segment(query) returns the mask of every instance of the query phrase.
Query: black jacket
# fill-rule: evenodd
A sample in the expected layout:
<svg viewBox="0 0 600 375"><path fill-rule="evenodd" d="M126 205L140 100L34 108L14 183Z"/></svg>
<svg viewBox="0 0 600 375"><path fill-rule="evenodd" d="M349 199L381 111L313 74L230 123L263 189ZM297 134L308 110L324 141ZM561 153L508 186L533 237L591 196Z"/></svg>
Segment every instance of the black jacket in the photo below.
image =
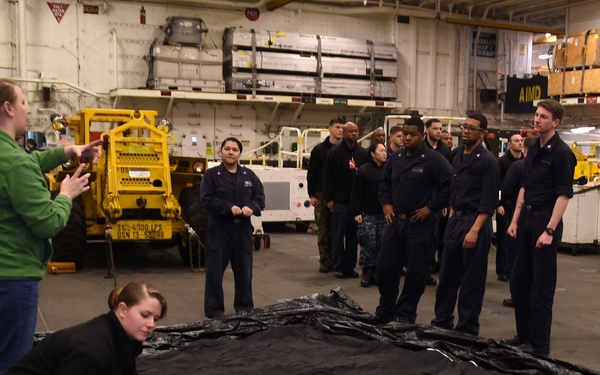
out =
<svg viewBox="0 0 600 375"><path fill-rule="evenodd" d="M309 197L313 197L319 192L323 192L322 182L323 168L327 154L335 145L331 143L328 136L325 140L314 147L311 152L308 166L307 179L307 186Z"/></svg>
<svg viewBox="0 0 600 375"><path fill-rule="evenodd" d="M201 200L203 205L210 214L209 221L216 220L232 221L234 219L231 208L235 205L241 208L246 206L252 209L254 216L260 216L262 211L265 207L265 197L263 185L260 180L252 170L238 164L237 173L229 173L222 164L207 170L202 179L201 188ZM245 221L250 221L250 218L239 218Z"/></svg>
<svg viewBox="0 0 600 375"><path fill-rule="evenodd" d="M54 332L37 344L15 364L9 369L8 374L49 375L55 374L66 375L70 374L77 375L100 375L137 374L135 359L142 353L142 343L136 341L129 338L114 313L112 311L82 324Z"/></svg>
<svg viewBox="0 0 600 375"><path fill-rule="evenodd" d="M434 149L430 144L427 139L427 136L425 136L423 142L425 145L431 149L433 149L443 155L449 163L452 164L454 156L452 152L443 142L439 141L437 143L437 148Z"/></svg>
<svg viewBox="0 0 600 375"><path fill-rule="evenodd" d="M342 142L330 150L327 155L323 169L323 191L326 202L333 201L337 204L351 204L351 194L354 177L358 169L369 160L367 155L367 151L357 143L351 151L345 140L340 141Z"/></svg>
<svg viewBox="0 0 600 375"><path fill-rule="evenodd" d="M500 171L500 177L501 181L503 181L511 165L516 161L525 157L522 154L520 158L515 158L510 151L511 150L507 150L502 157L498 158L498 160Z"/></svg>
<svg viewBox="0 0 600 375"><path fill-rule="evenodd" d="M525 160L521 159L513 163L508 170L502 181L501 198L501 202L502 206L513 211L515 206L523 179Z"/></svg>
<svg viewBox="0 0 600 375"><path fill-rule="evenodd" d="M378 198L379 185L383 177L384 165L379 166L372 160L360 167L354 179L352 191L352 207L354 215L364 214L363 213L375 215L383 213Z"/></svg>

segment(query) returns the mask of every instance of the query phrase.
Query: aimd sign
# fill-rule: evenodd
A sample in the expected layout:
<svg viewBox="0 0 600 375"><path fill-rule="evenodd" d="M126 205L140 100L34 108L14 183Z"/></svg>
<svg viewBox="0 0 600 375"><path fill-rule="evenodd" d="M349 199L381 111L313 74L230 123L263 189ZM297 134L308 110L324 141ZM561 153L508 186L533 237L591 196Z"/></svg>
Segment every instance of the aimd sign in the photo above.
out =
<svg viewBox="0 0 600 375"><path fill-rule="evenodd" d="M535 113L536 109L533 104L533 101L548 98L547 90L548 88L548 77L537 75L529 79L522 79L515 77L507 77L507 90L505 100L505 113Z"/></svg>

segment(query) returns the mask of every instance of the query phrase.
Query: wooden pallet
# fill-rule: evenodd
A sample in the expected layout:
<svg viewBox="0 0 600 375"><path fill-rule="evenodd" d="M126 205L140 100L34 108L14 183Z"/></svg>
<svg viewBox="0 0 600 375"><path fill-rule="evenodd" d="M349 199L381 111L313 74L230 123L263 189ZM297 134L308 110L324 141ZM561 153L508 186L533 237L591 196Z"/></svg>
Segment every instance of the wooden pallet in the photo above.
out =
<svg viewBox="0 0 600 375"><path fill-rule="evenodd" d="M600 93L600 68L593 68L591 69L567 71L549 74L548 79L548 96L567 96L574 95L578 96L588 94L596 94ZM582 76L583 78L583 86L582 83Z"/></svg>
<svg viewBox="0 0 600 375"><path fill-rule="evenodd" d="M600 67L600 38L595 28L584 33L568 35L556 49L554 67L561 70L586 67Z"/></svg>

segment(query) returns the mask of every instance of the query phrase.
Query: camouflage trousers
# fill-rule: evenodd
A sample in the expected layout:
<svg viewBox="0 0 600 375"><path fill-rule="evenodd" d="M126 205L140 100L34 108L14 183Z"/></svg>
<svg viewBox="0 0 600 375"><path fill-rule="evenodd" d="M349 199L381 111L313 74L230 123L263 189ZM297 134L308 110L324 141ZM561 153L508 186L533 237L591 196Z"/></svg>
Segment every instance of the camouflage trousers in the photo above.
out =
<svg viewBox="0 0 600 375"><path fill-rule="evenodd" d="M381 242L383 234L387 224L383 215L377 215L363 214L362 217L363 222L358 227L357 235L360 246L359 267L367 269L373 269L377 268L379 255L381 247Z"/></svg>
<svg viewBox="0 0 600 375"><path fill-rule="evenodd" d="M322 193L317 193L318 202L318 206L314 208L315 220L318 227L318 232L317 241L320 259L319 262L323 265L333 265L333 259L331 243L331 221L332 215L327 206Z"/></svg>

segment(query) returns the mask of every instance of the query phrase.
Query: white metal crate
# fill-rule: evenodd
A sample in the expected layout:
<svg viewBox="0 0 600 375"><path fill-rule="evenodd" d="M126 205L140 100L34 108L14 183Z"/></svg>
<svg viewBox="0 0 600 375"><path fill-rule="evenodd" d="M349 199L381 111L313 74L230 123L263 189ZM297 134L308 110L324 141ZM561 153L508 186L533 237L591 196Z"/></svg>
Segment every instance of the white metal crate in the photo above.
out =
<svg viewBox="0 0 600 375"><path fill-rule="evenodd" d="M222 67L223 55L221 50L217 49L202 49L195 47L184 47L161 45L157 45L152 48L152 78L162 79L164 78L198 80L206 80L215 81L223 79Z"/></svg>
<svg viewBox="0 0 600 375"><path fill-rule="evenodd" d="M157 77L149 79L148 86L151 89L155 89L173 91L187 91L200 92L221 93L225 92L225 82L222 80L201 80Z"/></svg>
<svg viewBox="0 0 600 375"><path fill-rule="evenodd" d="M317 56L313 55L257 51L255 58L257 70L267 70L271 71L317 73ZM321 58L323 74L328 75L369 76L371 68L371 61L368 59L349 58L325 56ZM226 56L225 64L234 70L241 69L251 69L253 60L252 51L242 50L232 51L230 56ZM383 60L374 60L375 76L378 78L386 78L393 79L397 78L397 64L395 61Z"/></svg>
<svg viewBox="0 0 600 375"><path fill-rule="evenodd" d="M372 88L369 80L326 78L321 79L321 91L320 95L329 96L351 97L385 99L395 99L397 95L396 85L392 82L386 81L376 81ZM293 75L269 74L257 74L256 81L256 89L257 93L288 94L318 96L317 81L318 77L314 77ZM226 90L229 92L252 92L252 74L247 72L233 72L232 75L225 78L226 84Z"/></svg>
<svg viewBox="0 0 600 375"><path fill-rule="evenodd" d="M305 34L298 34L281 31L257 30L253 31L248 29L236 28L226 28L224 34L224 50L237 49L252 49L252 39L254 34L256 47L263 50L265 49L285 51L293 51L317 53L319 50L319 39L321 46L321 53L334 55L358 57L371 57L371 52L367 40ZM391 44L373 41L373 48L372 53L374 57L378 59L397 60L398 51L396 47Z"/></svg>

